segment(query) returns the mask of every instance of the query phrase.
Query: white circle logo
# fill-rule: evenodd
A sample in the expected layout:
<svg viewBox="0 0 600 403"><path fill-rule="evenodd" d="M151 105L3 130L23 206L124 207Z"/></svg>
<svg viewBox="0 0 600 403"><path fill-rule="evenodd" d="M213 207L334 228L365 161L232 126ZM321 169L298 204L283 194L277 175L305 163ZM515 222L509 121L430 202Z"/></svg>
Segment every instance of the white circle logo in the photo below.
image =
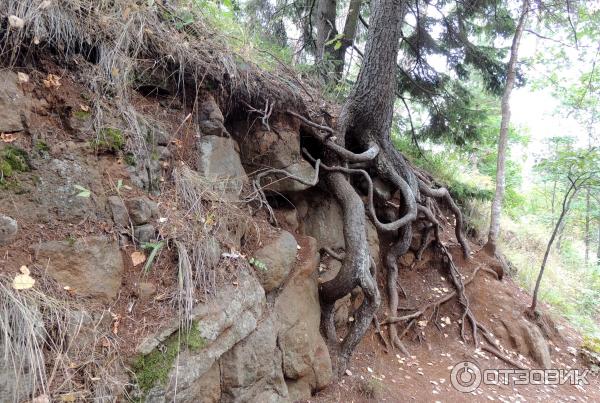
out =
<svg viewBox="0 0 600 403"><path fill-rule="evenodd" d="M482 376L480 368L474 363L467 361L456 363L451 372L451 383L454 388L463 393L468 393L473 391L478 388L482 380Z"/></svg>

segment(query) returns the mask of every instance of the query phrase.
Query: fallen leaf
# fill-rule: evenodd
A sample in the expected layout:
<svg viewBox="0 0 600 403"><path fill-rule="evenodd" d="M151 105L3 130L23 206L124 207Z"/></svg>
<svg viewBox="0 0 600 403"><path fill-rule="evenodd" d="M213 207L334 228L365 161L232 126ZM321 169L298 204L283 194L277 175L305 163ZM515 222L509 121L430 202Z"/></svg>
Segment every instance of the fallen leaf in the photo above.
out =
<svg viewBox="0 0 600 403"><path fill-rule="evenodd" d="M20 72L18 72L17 75L19 83L25 83L29 81L29 77L26 73Z"/></svg>
<svg viewBox="0 0 600 403"><path fill-rule="evenodd" d="M89 106L81 104L79 105L81 110L85 112L88 112L90 110Z"/></svg>
<svg viewBox="0 0 600 403"><path fill-rule="evenodd" d="M136 251L132 253L131 256L132 263L134 267L139 265L145 262L146 261L146 257L144 253L139 251Z"/></svg>
<svg viewBox="0 0 600 403"><path fill-rule="evenodd" d="M21 266L20 270L22 274L16 275L14 279L12 284L14 289L19 290L29 289L33 287L35 283L35 279L33 279L29 274L29 269L25 266Z"/></svg>
<svg viewBox="0 0 600 403"><path fill-rule="evenodd" d="M9 143L13 142L17 139L17 135L14 133L1 133L0 135L0 139L2 142Z"/></svg>
<svg viewBox="0 0 600 403"><path fill-rule="evenodd" d="M60 77L53 74L48 74L46 78L46 79L41 80L46 88L57 88L61 86L60 80L61 78Z"/></svg>

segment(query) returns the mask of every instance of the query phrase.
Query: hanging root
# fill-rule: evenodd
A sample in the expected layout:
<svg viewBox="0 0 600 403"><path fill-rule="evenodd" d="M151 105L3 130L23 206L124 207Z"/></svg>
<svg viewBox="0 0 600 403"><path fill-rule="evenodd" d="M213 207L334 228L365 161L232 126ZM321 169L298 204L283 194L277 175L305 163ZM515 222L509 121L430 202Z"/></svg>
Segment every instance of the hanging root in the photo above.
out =
<svg viewBox="0 0 600 403"><path fill-rule="evenodd" d="M341 375L345 370L351 355L370 325L380 304L380 297L376 282L370 272L371 262L366 235L366 220L361 199L343 175L339 173L331 172L326 177L327 185L342 207L343 215L346 252L343 257L341 269L335 278L322 284L320 288L320 294L323 305L323 311L321 327L331 349L338 352L337 358L334 362L334 370ZM341 343L338 340L334 324L334 307L335 301L350 293L356 286L360 286L364 295L363 302L354 315L355 319L352 323Z"/></svg>
<svg viewBox="0 0 600 403"><path fill-rule="evenodd" d="M344 237L346 244L345 254L340 254L328 249L324 250L332 257L342 261L342 267L336 278L322 285L320 292L323 308L322 329L332 350L338 352L338 373L344 368L352 351L374 318L380 298L375 279L368 272L369 253L366 243L366 229L363 215L365 211L378 231L397 238L386 255L388 305L392 319L398 312L398 287L406 295L405 291L398 283L398 259L409 250L413 231L413 224L421 213L431 224L424 231L422 244L417 254L419 259L429 244L430 233L434 231L435 239L440 246L439 223L434 212L439 210L433 199L444 199L456 217L456 236L466 258L471 254L462 233L462 214L445 188L431 189L426 176L414 170L388 139L383 141L372 134L360 134L357 141L364 151L357 153L343 147L347 126L343 116L337 131L326 125L317 123L295 112L286 112L302 121L309 133L323 145L326 164L319 164L326 179L326 186L338 201L344 214ZM336 300L345 296L356 286L361 286L365 299L355 316L355 320L340 346L333 323L334 305ZM373 175L399 192L401 201L396 218L390 221L381 221L377 215L374 194L379 205L389 205L384 192L374 192ZM389 321L389 346L408 354L399 336L395 323ZM366 186L366 197L364 203L349 181L353 177L360 177ZM477 324L472 315L462 289L458 293L466 313L464 318L469 320L477 337ZM388 343L375 319L375 329L387 350ZM307 150L302 151L309 161L318 164L319 160L313 158ZM411 318L421 316L424 312L416 312ZM457 280L456 285L461 288L462 283ZM457 270L452 262L452 270Z"/></svg>

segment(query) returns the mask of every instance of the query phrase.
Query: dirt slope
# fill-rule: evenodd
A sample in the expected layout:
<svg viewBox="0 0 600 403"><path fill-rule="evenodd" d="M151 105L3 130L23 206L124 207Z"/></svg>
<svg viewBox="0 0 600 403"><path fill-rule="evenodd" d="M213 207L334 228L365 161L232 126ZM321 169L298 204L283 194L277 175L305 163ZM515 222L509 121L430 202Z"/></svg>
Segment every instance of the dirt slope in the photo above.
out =
<svg viewBox="0 0 600 403"><path fill-rule="evenodd" d="M519 402L554 401L558 402L581 401L600 402L600 380L597 374L589 374L586 378L590 384L585 386L559 385L482 385L472 392L462 393L451 385L451 370L457 364L464 361L474 362L480 369L510 369L514 367L483 351L474 349L473 344L460 341L460 309L456 301L451 301L440 307L438 315L440 327L430 323L417 332L410 330L403 340L411 355L406 357L396 351L386 352L378 335L372 330L360 345L350 364L350 374L316 396L310 402L370 402L374 401L399 402L411 401L420 402L437 402L490 401ZM530 302L530 296L509 277L500 282L487 273L479 273L474 281L466 287L472 310L476 316L497 338L507 354L528 368L540 368L539 364L530 357L519 354L519 347L523 348L518 334L507 333L504 323L517 323ZM444 293L452 290L452 286L445 279L446 274L425 259L425 263L400 271L400 280L407 292L409 298L401 299L400 306L409 307L419 306L423 302L439 298ZM558 369L585 368L585 364L577 354L582 338L564 319L559 318L548 324L548 341L551 359L551 368ZM471 262L460 261L461 274L468 279L475 268L488 263L488 257L481 252L474 255ZM423 285L431 283L440 292L433 297L428 297L431 292ZM460 260L460 254L455 249L454 258ZM444 322L443 318L449 318L450 325Z"/></svg>

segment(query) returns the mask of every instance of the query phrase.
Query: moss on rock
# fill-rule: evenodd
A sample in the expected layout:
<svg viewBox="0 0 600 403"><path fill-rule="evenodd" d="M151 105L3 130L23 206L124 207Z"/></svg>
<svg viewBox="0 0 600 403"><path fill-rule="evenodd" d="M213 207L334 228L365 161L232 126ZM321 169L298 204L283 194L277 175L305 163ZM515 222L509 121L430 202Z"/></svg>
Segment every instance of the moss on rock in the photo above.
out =
<svg viewBox="0 0 600 403"><path fill-rule="evenodd" d="M146 355L138 357L133 364L132 368L136 376L139 388L145 394L153 387L157 385L166 386L169 379L169 374L178 355L184 348L194 352L202 350L206 345L206 340L202 337L198 328L198 324L194 322L189 331L183 332L177 332L170 336L163 344L161 349L156 349Z"/></svg>

